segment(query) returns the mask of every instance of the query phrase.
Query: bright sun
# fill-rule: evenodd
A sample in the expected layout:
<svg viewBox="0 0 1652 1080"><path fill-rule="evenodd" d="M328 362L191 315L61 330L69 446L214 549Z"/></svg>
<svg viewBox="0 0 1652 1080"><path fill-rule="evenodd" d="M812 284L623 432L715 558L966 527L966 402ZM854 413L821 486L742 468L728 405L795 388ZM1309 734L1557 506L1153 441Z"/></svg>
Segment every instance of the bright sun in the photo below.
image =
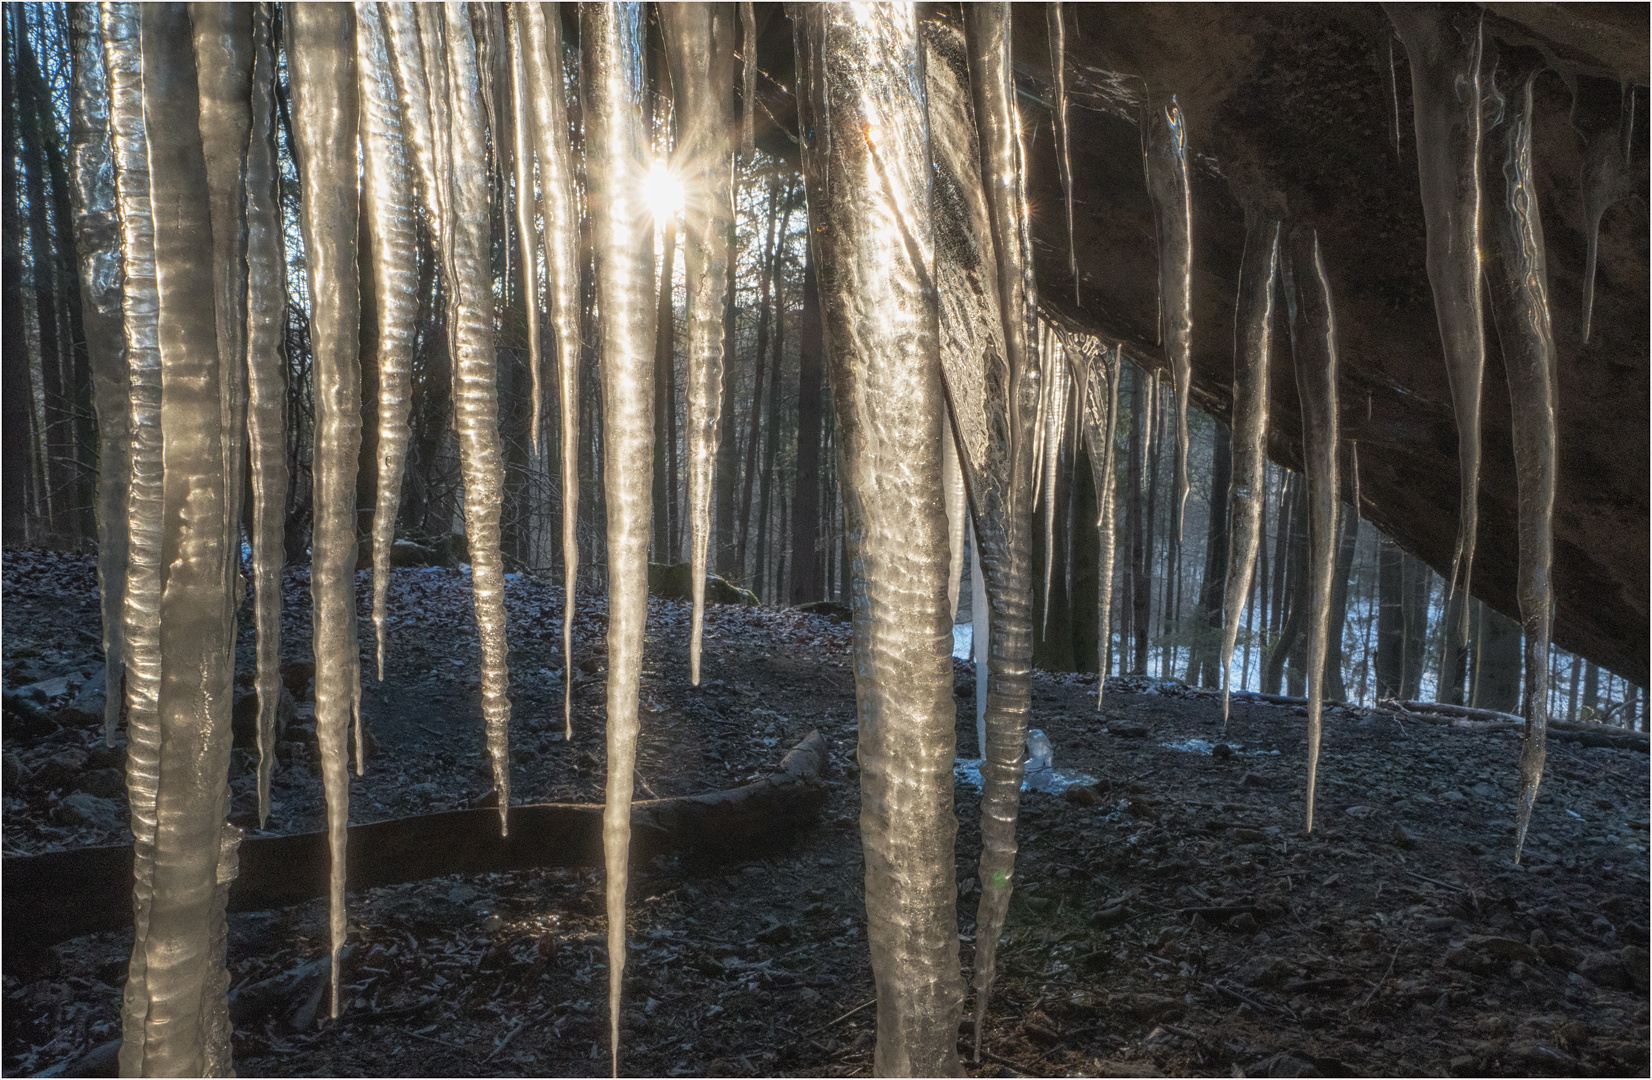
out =
<svg viewBox="0 0 1652 1080"><path fill-rule="evenodd" d="M664 162L656 160L646 180L646 202L656 221L662 222L675 215L682 209L684 198L683 186L679 178L672 173Z"/></svg>

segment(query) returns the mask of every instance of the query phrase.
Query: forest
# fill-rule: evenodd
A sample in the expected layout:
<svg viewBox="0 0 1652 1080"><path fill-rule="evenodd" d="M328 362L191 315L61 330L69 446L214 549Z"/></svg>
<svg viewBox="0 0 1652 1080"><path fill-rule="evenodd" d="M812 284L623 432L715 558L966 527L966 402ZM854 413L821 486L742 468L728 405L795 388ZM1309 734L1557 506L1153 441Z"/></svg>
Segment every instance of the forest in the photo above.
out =
<svg viewBox="0 0 1652 1080"><path fill-rule="evenodd" d="M1646 428L1646 79L1600 41L1647 47L1646 23L1542 25L1460 4L1261 14L1255 32L1359 63L1323 96L1375 109L1360 133L1404 209L1407 255L1359 260L1316 184L1276 165L1278 117L1258 105L1255 161L1142 42L1167 27L1080 5L5 4L3 430L5 1069L8 1074L889 1075L1612 1075L1646 1066L1647 779L1645 454L1619 459L1569 399L1592 362L1619 418ZM1457 55L1498 113L1466 151L1488 206L1469 284L1436 249L1462 128L1437 92ZM1428 381L1404 385L1366 325L1383 317L1427 336Z"/></svg>

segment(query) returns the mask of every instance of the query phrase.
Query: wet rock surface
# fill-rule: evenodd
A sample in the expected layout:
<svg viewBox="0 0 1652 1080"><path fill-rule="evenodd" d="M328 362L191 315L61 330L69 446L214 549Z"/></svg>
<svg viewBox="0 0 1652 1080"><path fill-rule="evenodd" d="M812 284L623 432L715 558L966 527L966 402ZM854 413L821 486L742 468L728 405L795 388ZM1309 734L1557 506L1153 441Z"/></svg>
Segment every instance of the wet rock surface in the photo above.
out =
<svg viewBox="0 0 1652 1080"><path fill-rule="evenodd" d="M1555 743L1523 865L1511 865L1517 736L1334 712L1327 715L1317 834L1301 836L1305 722L1290 709L1238 699L1224 732L1217 698L1173 685L1114 679L1098 716L1092 677L1034 675L1032 722L1050 737L1056 767L1102 778L1093 786L1024 794L1019 868L978 1075L1622 1075L1647 1069L1647 772L1644 754ZM864 935L849 629L828 616L713 607L704 686L686 684L686 603L651 601L638 796L728 788L772 769L795 739L818 726L832 745L834 770L820 826L777 857L706 867L664 861L634 870L622 1072L655 1075L866 1075L871 1065L873 991ZM353 894L344 1015L326 1019L326 910L321 902L230 917L236 1067L242 1075L596 1075L608 1072L601 872L563 869L439 879ZM351 780L354 822L473 804L490 794L474 687L476 651L465 576L439 569L398 573L390 591L394 624L386 683L366 680L367 776ZM599 800L603 776L601 603L580 602L574 744L561 741L560 590L525 577L511 578L514 792L522 800ZM67 692L44 699L45 735L14 735L8 706L3 834L6 855L122 840L125 793L96 791L120 755L101 746L101 720L70 718ZM7 958L2 1062L8 1075L98 1059L115 1036L130 935L106 933ZM90 561L7 553L4 565L5 686L64 678L96 655L80 631L96 608ZM289 570L286 656L297 705L276 777L272 831L318 829L323 818L306 689L308 581ZM959 785L959 919L967 965L974 931L978 795ZM974 749L973 679L957 664L959 750ZM252 755L235 756L235 819L250 827ZM243 619L243 669L252 644Z"/></svg>

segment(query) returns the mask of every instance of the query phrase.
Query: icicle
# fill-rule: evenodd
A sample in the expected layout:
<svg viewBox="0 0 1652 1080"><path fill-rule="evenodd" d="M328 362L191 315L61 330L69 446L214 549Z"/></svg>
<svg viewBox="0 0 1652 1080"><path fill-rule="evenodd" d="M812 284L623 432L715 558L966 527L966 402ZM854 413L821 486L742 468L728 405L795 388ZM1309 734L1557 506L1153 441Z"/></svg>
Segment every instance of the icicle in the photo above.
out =
<svg viewBox="0 0 1652 1080"><path fill-rule="evenodd" d="M1278 268L1279 224L1249 212L1236 311L1236 348L1232 422L1231 536L1225 593L1221 658L1224 727L1228 719L1232 661L1240 620L1247 602L1260 539L1262 505L1266 497L1264 468L1268 413L1268 389L1275 280Z"/></svg>
<svg viewBox="0 0 1652 1080"><path fill-rule="evenodd" d="M733 110L732 92L734 60L732 18L719 5L669 4L659 8L673 82L675 115L678 120L679 171L688 194L683 211L683 241L686 288L688 500L692 586L690 673L692 685L699 685L715 456L720 438L724 358L723 322L728 289L729 239L733 226L733 152L727 125Z"/></svg>
<svg viewBox="0 0 1652 1080"><path fill-rule="evenodd" d="M1508 47L1495 68L1495 94L1502 97L1503 120L1489 131L1484 147L1488 165L1502 177L1501 196L1487 202L1488 282L1492 311L1503 352L1511 399L1518 501L1518 594L1525 641L1525 730L1520 760L1521 790L1518 798L1515 861L1519 861L1544 767L1552 601L1553 510L1557 468L1557 439L1555 409L1556 354L1551 327L1542 225L1534 182L1532 146L1532 84L1543 63L1540 55Z"/></svg>
<svg viewBox="0 0 1652 1080"><path fill-rule="evenodd" d="M250 78L250 42L224 26L216 64L197 65L189 13L182 5L150 5L141 14L141 58L152 206L166 209L152 218L160 348L163 517L159 652L164 658L158 696L159 755L154 807L153 887L144 942L147 1003L143 1034L132 1061L135 1071L151 1075L226 1075L229 1071L227 977L222 968L226 887L234 875L238 831L227 824L234 628L231 475L224 457L234 444L224 392L242 358L222 355L218 329L226 319L214 263L222 253L223 229L215 236L212 208L225 177L206 161L202 140L217 145L229 120L215 101L227 86Z"/></svg>
<svg viewBox="0 0 1652 1080"><path fill-rule="evenodd" d="M742 30L741 45L742 101L741 156L748 164L754 159L757 62L756 51L757 30L754 5L748 0L742 0L739 6Z"/></svg>
<svg viewBox="0 0 1652 1080"><path fill-rule="evenodd" d="M1452 590L1470 591L1476 540L1481 441L1480 406L1485 350L1482 308L1481 200L1479 158L1483 119L1480 71L1483 36L1482 17L1477 11L1457 14L1442 5L1390 3L1384 6L1407 51L1410 63L1422 202L1427 233L1427 272L1431 282L1458 431L1460 484L1459 532L1452 562ZM1455 633L1466 641L1467 608Z"/></svg>
<svg viewBox="0 0 1652 1080"><path fill-rule="evenodd" d="M548 307L558 359L558 386L561 427L562 537L565 583L563 633L565 738L571 738L572 664L572 628L578 565L577 523L579 498L578 456L579 452L579 207L576 193L564 88L560 16L548 18L541 5L527 4L513 9L521 21L525 41L524 64L539 172L539 215L544 228Z"/></svg>
<svg viewBox="0 0 1652 1080"><path fill-rule="evenodd" d="M1082 367L1083 377L1079 385L1081 422L1096 492L1097 526L1100 531L1100 578L1098 592L1098 676L1097 711L1102 710L1108 659L1113 545L1111 522L1113 493L1111 437L1114 421L1112 402L1116 395L1116 352L1108 353L1093 345L1083 353Z"/></svg>
<svg viewBox="0 0 1652 1080"><path fill-rule="evenodd" d="M647 611L647 563L651 508L654 431L654 312L652 222L640 196L649 170L649 135L643 123L642 4L583 6L580 22L589 201L597 217L593 225L604 426L604 486L606 495L609 602L607 704L607 779L603 829L608 929L611 1064L617 1077L621 996L626 958L626 897L631 810L638 731L639 682Z"/></svg>
<svg viewBox="0 0 1652 1080"><path fill-rule="evenodd" d="M431 108L434 89L427 80L427 68L415 4L408 3L380 3L380 8L392 70L396 80L404 159L411 163L422 208L426 215L431 235L439 246L445 234L444 206Z"/></svg>
<svg viewBox="0 0 1652 1080"><path fill-rule="evenodd" d="M497 376L490 260L489 177L476 46L465 10L455 4L443 7L446 24L451 184L452 270L448 320L454 344L455 394L468 547L472 568L473 603L481 652L480 690L486 745L491 762L503 836L507 832L510 788L507 634L500 532L503 468L498 421Z"/></svg>
<svg viewBox="0 0 1652 1080"><path fill-rule="evenodd" d="M372 530L373 585L372 616L375 630L377 678L383 680L386 649L386 603L395 527L410 436L411 376L418 311L418 268L412 184L388 42L378 4L358 3L356 35L358 53L361 114L362 197L371 241L372 292L375 300L378 385L377 417L378 421L376 502ZM357 741L357 772L361 770L361 744Z"/></svg>
<svg viewBox="0 0 1652 1080"><path fill-rule="evenodd" d="M1633 97L1631 93L1615 124L1585 139L1581 182L1586 226L1586 251L1580 335L1585 344L1591 337L1600 222L1607 209L1635 192L1641 185L1637 171L1631 168L1628 142L1633 130Z"/></svg>
<svg viewBox="0 0 1652 1080"><path fill-rule="evenodd" d="M1080 279L1074 239L1074 206L1065 61L1065 32L1062 5L1058 0L1045 5L1051 70L1054 92L1054 110L1060 183L1063 193L1070 274L1073 280L1075 306L1080 304Z"/></svg>
<svg viewBox="0 0 1652 1080"><path fill-rule="evenodd" d="M1391 100L1391 137L1396 160L1401 160L1401 119L1394 48L1395 38L1391 32L1387 37L1386 45L1387 51L1387 77Z"/></svg>
<svg viewBox="0 0 1652 1080"><path fill-rule="evenodd" d="M281 569L284 562L284 521L289 478L286 453L286 356L283 337L287 301L284 245L277 179L277 152L274 134L274 97L275 63L271 5L259 4L253 14L254 66L251 88L252 128L247 155L247 231L248 287L247 299L248 441L252 520L250 532L257 640L255 682L259 710L258 727L259 762L257 784L260 828L267 822L275 754L275 724L282 686L280 676Z"/></svg>
<svg viewBox="0 0 1652 1080"><path fill-rule="evenodd" d="M1308 703L1308 755L1305 832L1312 832L1321 730L1323 688L1337 541L1337 510L1339 501L1337 364L1336 323L1330 289L1315 231L1300 225L1292 233L1290 244L1294 286L1291 325L1293 359L1301 410L1308 505L1309 580L1309 616L1306 678Z"/></svg>
<svg viewBox="0 0 1652 1080"><path fill-rule="evenodd" d="M1108 398L1105 407L1103 487L1098 488L1098 500L1102 505L1100 569L1098 595L1098 616L1103 646L1103 664L1098 674L1097 710L1101 711L1111 651L1111 611L1116 542L1117 489L1115 467L1115 446L1119 407L1119 395L1123 368L1122 345L1115 345L1105 365Z"/></svg>
<svg viewBox="0 0 1652 1080"><path fill-rule="evenodd" d="M942 462L942 484L947 517L950 564L947 581L949 612L955 623L959 601L966 536L967 512L967 491L957 446L949 425L943 433Z"/></svg>
<svg viewBox="0 0 1652 1080"><path fill-rule="evenodd" d="M1184 120L1174 97L1148 128L1148 186L1154 205L1158 239L1160 342L1170 367L1175 397L1174 494L1170 535L1173 545L1181 544L1186 499L1189 491L1187 413L1191 383L1191 272L1192 266L1191 205Z"/></svg>
<svg viewBox="0 0 1652 1080"><path fill-rule="evenodd" d="M913 75L925 69L912 5L870 4L861 6L812 5L799 11L814 131L833 133L830 148L806 142L804 156L838 433L852 579L868 939L879 1006L873 1071L880 1075L959 1076L957 1038L962 999L958 952L952 800L955 733L946 609L947 531L940 476L946 405L942 390L925 86Z"/></svg>
<svg viewBox="0 0 1652 1080"><path fill-rule="evenodd" d="M1011 60L1009 4L985 3L965 6L964 23L976 126L980 134L981 181L994 253L1007 375L987 384L1005 387L1007 417L993 425L1007 435L999 452L1009 459L987 462L1001 505L996 537L982 531L989 592L993 594L992 688L988 713L988 752L983 763L981 888L974 974L976 1054L994 975L996 951L1011 893L1016 847L1015 832L1023 773L1031 655L1029 544L1041 442L1032 438L1043 384L1041 358L1033 333L1036 298L1031 279L1031 251L1021 143Z"/></svg>
<svg viewBox="0 0 1652 1080"><path fill-rule="evenodd" d="M96 515L103 646L105 658L105 742L112 745L119 719L121 675L124 664L123 633L130 453L128 402L129 385L122 322L120 225L110 127L110 103L96 9L88 4L68 7L71 31L72 63L70 142L71 170L70 195L79 268L82 316L99 438Z"/></svg>
<svg viewBox="0 0 1652 1080"><path fill-rule="evenodd" d="M969 542L971 546L972 658L975 666L976 756L984 760L986 752L986 712L989 687L989 662L987 653L990 639L989 601L982 562L981 547L975 535L973 523L966 521L969 527Z"/></svg>
<svg viewBox="0 0 1652 1080"><path fill-rule="evenodd" d="M149 1007L147 945L153 890L156 801L160 764L158 697L161 674L159 630L161 587L162 460L160 351L147 136L144 125L140 9L138 4L103 4L100 15L110 96L110 121L120 216L123 271L122 315L129 377L130 477L128 539L123 627L128 739L127 781L129 814L134 838L134 942L123 996L121 1066L124 1075L141 1075L145 1058L145 1034ZM106 671L107 693L118 693L120 670Z"/></svg>
<svg viewBox="0 0 1652 1080"><path fill-rule="evenodd" d="M526 313L528 362L531 378L530 450L535 459L541 452L541 416L543 399L538 280L538 246L535 228L534 169L533 146L520 11L512 4L507 8L513 151L516 221L519 240L523 298Z"/></svg>
<svg viewBox="0 0 1652 1080"><path fill-rule="evenodd" d="M1049 324L1044 323L1041 334L1041 353L1047 360L1045 381L1047 388L1043 448L1043 492L1045 548L1042 620L1041 633L1047 633L1055 551L1057 511L1064 493L1058 490L1058 482L1065 444L1065 422L1067 417L1069 380L1062 356L1062 348Z"/></svg>
<svg viewBox="0 0 1652 1080"><path fill-rule="evenodd" d="M350 724L359 703L359 648L356 634L354 576L356 545L354 526L357 468L360 445L359 292L357 241L360 206L357 184L357 98L354 15L350 5L304 4L286 8L294 132L302 189L301 213L308 287L312 306L311 330L316 402L311 584L314 613L315 711L331 851L329 899L331 1016L339 1014L339 958L346 934L345 855L349 786L346 756Z"/></svg>
<svg viewBox="0 0 1652 1080"><path fill-rule="evenodd" d="M1358 519L1363 517L1360 500L1358 453L1358 440L1351 440L1349 445L1350 457L1349 469L1352 487L1351 498L1351 509Z"/></svg>

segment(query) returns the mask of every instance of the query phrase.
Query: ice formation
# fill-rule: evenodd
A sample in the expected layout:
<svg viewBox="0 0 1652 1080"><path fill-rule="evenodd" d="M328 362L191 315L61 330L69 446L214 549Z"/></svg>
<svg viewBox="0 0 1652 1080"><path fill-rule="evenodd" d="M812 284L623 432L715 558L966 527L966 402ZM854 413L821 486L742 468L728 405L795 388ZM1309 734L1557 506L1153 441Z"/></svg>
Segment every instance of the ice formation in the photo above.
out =
<svg viewBox="0 0 1652 1080"><path fill-rule="evenodd" d="M1460 485L1459 532L1452 562L1451 588L1469 594L1476 540L1478 491L1481 451L1480 415L1485 349L1482 286L1480 147L1483 121L1481 70L1483 27L1480 12L1424 3L1389 3L1384 6L1406 49L1410 62L1421 193L1427 236L1427 272L1432 287L1458 432ZM1462 606L1463 618L1453 632L1466 641L1468 605Z"/></svg>
<svg viewBox="0 0 1652 1080"><path fill-rule="evenodd" d="M952 800L955 741L946 582L949 560L944 499L940 479L945 402L940 377L929 142L924 83L908 76L925 62L914 8L890 4L859 7L821 5L799 10L800 94L812 103L803 149L838 432L850 556L857 567L852 594L867 928L879 1009L873 1070L880 1075L959 1075L956 1041L962 1001L958 949Z"/></svg>
<svg viewBox="0 0 1652 1080"><path fill-rule="evenodd" d="M1080 303L1080 280L1074 236L1074 205L1065 56L1065 23L1062 3L1056 0L1046 4L1048 43L1053 89L1052 109L1056 127L1058 172L1063 195L1069 267L1073 282L1075 304Z"/></svg>
<svg viewBox="0 0 1652 1080"><path fill-rule="evenodd" d="M580 15L587 173L593 222L596 302L601 313L598 345L602 384L609 596L607 707L607 776L603 831L609 947L610 1036L613 1067L617 1076L621 995L626 957L626 899L631 807L639 725L639 684L647 609L647 576L654 438L654 301L652 223L641 197L650 166L650 141L643 117L643 8L641 4L586 5Z"/></svg>
<svg viewBox="0 0 1652 1080"><path fill-rule="evenodd" d="M1525 647L1525 729L1521 752L1515 857L1518 862L1545 766L1552 600L1553 512L1557 471L1556 406L1556 351L1552 333L1542 225L1532 163L1532 85L1543 59L1532 50L1506 47L1493 68L1492 102L1498 110L1483 145L1494 198L1487 199L1488 293L1505 363L1510 395L1518 498L1518 597Z"/></svg>
<svg viewBox="0 0 1652 1080"><path fill-rule="evenodd" d="M1168 105L1156 111L1148 127L1147 146L1148 185L1154 208L1158 242L1160 342L1170 366L1175 402L1174 488L1170 541L1177 548L1181 544L1185 504L1189 490L1187 413L1191 383L1191 275L1192 267L1191 200L1188 174L1185 124L1174 96Z"/></svg>
<svg viewBox="0 0 1652 1080"><path fill-rule="evenodd" d="M1231 540L1223 610L1223 633L1220 660L1222 674L1224 726L1229 714L1232 660L1239 626L1249 595L1261 534L1261 513L1265 495L1264 476L1273 303L1279 258L1279 223L1247 210L1247 229L1236 310L1236 345L1232 432Z"/></svg>
<svg viewBox="0 0 1652 1080"><path fill-rule="evenodd" d="M1308 754L1305 831L1312 833L1322 720L1323 688L1336 557L1339 480L1337 456L1339 444L1336 323L1330 288L1316 231L1298 224L1288 242L1292 270L1289 300L1292 351L1301 412L1308 506L1308 626L1306 678L1308 705Z"/></svg>
<svg viewBox="0 0 1652 1080"><path fill-rule="evenodd" d="M1643 186L1640 172L1632 168L1629 140L1633 131L1633 86L1624 94L1624 104L1615 124L1593 133L1585 139L1582 175L1586 245L1580 337L1586 343L1591 339L1600 223L1607 209Z"/></svg>
<svg viewBox="0 0 1652 1080"><path fill-rule="evenodd" d="M1097 617L1098 623L1098 663L1097 712L1102 709L1109 656L1112 573L1116 542L1114 532L1113 440L1116 422L1118 375L1121 362L1118 347L1105 351L1092 341L1090 349L1081 352L1080 417L1096 492L1100 546Z"/></svg>

